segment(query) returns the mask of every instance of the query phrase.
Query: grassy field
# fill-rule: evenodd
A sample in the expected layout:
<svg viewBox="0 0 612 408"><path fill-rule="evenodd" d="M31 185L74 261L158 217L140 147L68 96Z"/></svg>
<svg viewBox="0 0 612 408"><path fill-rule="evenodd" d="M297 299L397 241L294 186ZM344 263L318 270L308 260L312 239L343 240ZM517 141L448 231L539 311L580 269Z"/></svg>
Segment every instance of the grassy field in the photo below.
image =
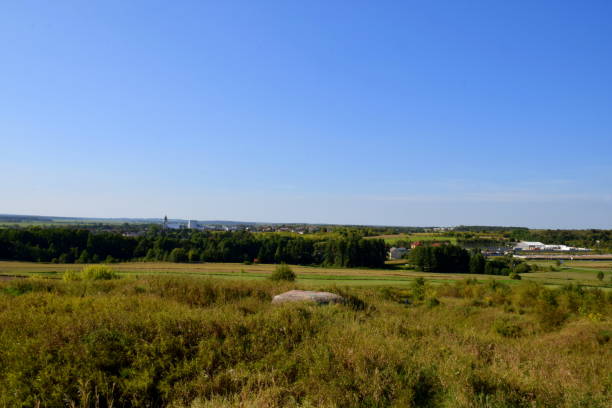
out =
<svg viewBox="0 0 612 408"><path fill-rule="evenodd" d="M392 269L370 269L291 266L297 276L297 281L307 285L339 285L362 286L382 285L397 286L408 285L418 277L424 277L433 282L441 282L469 278L483 279L482 275L427 273L408 270ZM250 265L235 263L212 263L190 264L154 262L113 263L112 268L121 273L139 275L165 275L211 277L233 279L262 280L268 278L276 266L268 264ZM84 266L77 264L60 264L17 262L0 262L0 275L29 275L53 277L60 277L65 270L79 270ZM494 279L507 280L507 277L489 277Z"/></svg>
<svg viewBox="0 0 612 408"><path fill-rule="evenodd" d="M577 283L587 285L599 286L603 288L612 289L612 261L567 261L557 268L555 261L539 261L535 262L531 261L528 264L537 265L543 268L548 268L552 267L558 269L557 271L537 271L522 275L523 279L531 280L546 284L552 284L561 285L571 283ZM604 275L603 280L599 281L596 274L601 271Z"/></svg>
<svg viewBox="0 0 612 408"><path fill-rule="evenodd" d="M120 279L104 281L66 281L36 277L0 282L0 407L170 407L174 408L387 407L571 407L608 408L612 402L612 379L609 362L612 358L612 297L599 290L568 287L552 291L530 281L511 286L495 280L480 284L465 280L438 285L416 282L401 288L321 286L345 297L346 303L322 307L309 304L271 305L273 295L295 288L312 288L299 281L294 283L197 277L191 265L174 265L179 274L123 274ZM143 271L157 270L150 265L141 265ZM255 273L264 273L266 266L258 266ZM171 265L161 264L158 269L166 271Z"/></svg>
<svg viewBox="0 0 612 408"><path fill-rule="evenodd" d="M403 268L395 262L390 262L389 269L324 268L318 267L292 266L299 282L305 285L380 286L407 286L417 278L422 277L433 283L449 282L471 278L482 281L492 279L514 284L507 276L501 276L420 272ZM248 280L264 280L274 271L275 265L263 264L248 265L236 263L198 263L194 264L153 262L131 262L125 263L113 264L113 268L122 274L149 275L193 276ZM522 275L523 279L530 280L549 285L560 285L571 283L611 289L612 262L573 261L563 264L559 271L546 271L534 272ZM78 264L60 264L0 261L0 275L32 275L52 277L59 277L65 270L79 270L83 266ZM605 277L602 282L597 279L597 274L600 270L604 271ZM553 262L536 262L543 267L554 266Z"/></svg>
<svg viewBox="0 0 612 408"><path fill-rule="evenodd" d="M386 243L393 244L401 240L414 242L415 241L446 241L456 245L456 237L447 236L443 234L437 233L412 233L410 234L399 234L381 235L377 236L367 237L369 239L383 239Z"/></svg>

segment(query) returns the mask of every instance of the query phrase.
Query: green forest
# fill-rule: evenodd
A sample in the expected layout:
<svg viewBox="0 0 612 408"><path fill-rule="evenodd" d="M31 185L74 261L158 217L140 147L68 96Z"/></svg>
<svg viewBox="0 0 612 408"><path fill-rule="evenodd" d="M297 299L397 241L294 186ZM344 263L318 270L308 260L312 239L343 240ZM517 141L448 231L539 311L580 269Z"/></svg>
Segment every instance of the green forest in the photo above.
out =
<svg viewBox="0 0 612 408"><path fill-rule="evenodd" d="M452 245L443 245L441 246L421 246L417 247L410 252L409 259L414 266L416 270L428 272L457 273L465 273L495 275L509 275L515 279L520 279L519 273L525 273L531 271L531 266L521 260L507 256L487 259L477 250L469 251L458 246Z"/></svg>
<svg viewBox="0 0 612 408"><path fill-rule="evenodd" d="M256 234L245 231L229 232L213 232L188 230L168 231L155 227L142 236L127 236L114 232L93 232L86 229L29 227L21 229L0 229L0 260L70 263L88 263L124 261L217 262L241 262L286 263L302 265L318 265L348 267L383 267L386 257L386 249L383 239L364 239L363 234L350 230L319 236L306 237L277 234Z"/></svg>

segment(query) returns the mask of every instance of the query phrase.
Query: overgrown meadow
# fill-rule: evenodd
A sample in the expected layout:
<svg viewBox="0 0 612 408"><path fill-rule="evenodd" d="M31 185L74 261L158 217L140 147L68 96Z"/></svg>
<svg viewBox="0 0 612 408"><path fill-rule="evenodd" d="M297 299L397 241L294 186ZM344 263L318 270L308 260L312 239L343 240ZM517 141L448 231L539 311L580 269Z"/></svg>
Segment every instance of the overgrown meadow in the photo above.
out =
<svg viewBox="0 0 612 408"><path fill-rule="evenodd" d="M612 402L612 296L610 292L569 286L553 290L526 281L510 286L497 282L479 283L467 279L454 284L434 285L418 279L410 288L320 288L344 295L346 303L321 307L309 304L271 305L271 296L300 286L296 283L265 281L234 281L184 277L172 278L155 276L119 278L90 271L81 275L70 273L62 280L31 278L0 282L0 407L387 407L609 407Z"/></svg>

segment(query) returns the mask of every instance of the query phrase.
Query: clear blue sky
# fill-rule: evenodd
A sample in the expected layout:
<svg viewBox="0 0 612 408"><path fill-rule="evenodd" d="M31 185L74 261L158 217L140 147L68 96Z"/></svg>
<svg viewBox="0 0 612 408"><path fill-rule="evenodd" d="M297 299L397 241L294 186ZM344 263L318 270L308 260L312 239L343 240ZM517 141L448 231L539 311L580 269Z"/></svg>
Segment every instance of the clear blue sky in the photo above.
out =
<svg viewBox="0 0 612 408"><path fill-rule="evenodd" d="M612 228L612 4L608 1L132 1L23 1L2 2L0 15L0 213L105 217L160 217L254 221L418 225L517 225L535 227Z"/></svg>

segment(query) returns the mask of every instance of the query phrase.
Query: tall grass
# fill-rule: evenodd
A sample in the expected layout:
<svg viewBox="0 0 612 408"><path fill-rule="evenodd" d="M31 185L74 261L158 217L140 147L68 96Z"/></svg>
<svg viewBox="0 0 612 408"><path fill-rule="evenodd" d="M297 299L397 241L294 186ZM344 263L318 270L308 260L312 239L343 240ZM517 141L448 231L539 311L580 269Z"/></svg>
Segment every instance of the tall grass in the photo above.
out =
<svg viewBox="0 0 612 408"><path fill-rule="evenodd" d="M86 266L80 271L69 270L65 271L62 277L64 281L89 280L109 280L118 279L119 277L118 273L108 266L104 265L89 265L91 266Z"/></svg>
<svg viewBox="0 0 612 408"><path fill-rule="evenodd" d="M435 286L423 281L407 289L324 289L341 293L350 303L325 306L305 304L271 305L272 296L297 286L293 282L254 282L185 278L148 277L117 280L69 281L30 279L0 283L0 406L157 407L432 407L436 406L457 407L608 407L611 401L610 346L612 296L599 291L568 287L552 291L530 282L509 286L495 282L480 284L471 281Z"/></svg>

